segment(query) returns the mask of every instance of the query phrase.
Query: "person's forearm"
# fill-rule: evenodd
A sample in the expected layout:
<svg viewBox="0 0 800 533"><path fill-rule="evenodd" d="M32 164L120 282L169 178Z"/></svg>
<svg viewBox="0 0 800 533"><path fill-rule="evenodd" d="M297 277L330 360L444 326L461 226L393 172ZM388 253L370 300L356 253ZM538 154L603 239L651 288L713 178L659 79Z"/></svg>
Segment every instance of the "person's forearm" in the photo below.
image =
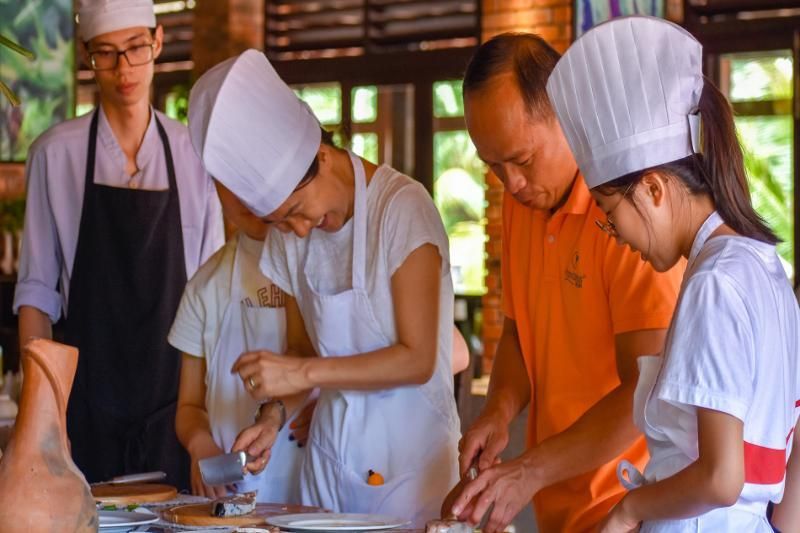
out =
<svg viewBox="0 0 800 533"><path fill-rule="evenodd" d="M178 439L190 455L197 455L211 446L217 446L213 439L208 418L208 414L204 409L191 405L179 405L176 414L176 432Z"/></svg>
<svg viewBox="0 0 800 533"><path fill-rule="evenodd" d="M18 329L20 342L20 348L22 348L30 338L34 338L52 339L52 325L49 316L45 313L34 307L28 306L21 306L19 310L19 325Z"/></svg>
<svg viewBox="0 0 800 533"><path fill-rule="evenodd" d="M710 409L697 408L698 459L675 475L644 486L631 492L622 499L619 511L626 519L626 523L668 519L684 519L694 517L718 508L731 506L738 500L745 482L743 422L731 415Z"/></svg>
<svg viewBox="0 0 800 533"><path fill-rule="evenodd" d="M336 357L315 357L303 359L303 372L309 385L313 388L348 390L379 390L408 385L417 385L426 383L432 376L436 359L435 353L426 353L422 350L417 350L398 344L371 352L352 356Z"/></svg>
<svg viewBox="0 0 800 533"><path fill-rule="evenodd" d="M671 519L685 519L695 517L718 508L733 505L737 499L723 494L720 486L726 481L720 481L725 477L725 473L714 473L705 468L700 461L697 461L675 475L652 484L645 485L628 493L622 501L625 514L637 521L645 521Z"/></svg>
<svg viewBox="0 0 800 533"><path fill-rule="evenodd" d="M787 469L784 494L781 503L775 506L772 518L772 523L777 529L783 533L796 533L800 532L800 435L798 431L800 428L799 422L794 435L793 450L787 465Z"/></svg>
<svg viewBox="0 0 800 533"><path fill-rule="evenodd" d="M498 345L490 379L488 394L486 404L483 410L484 415L489 414L500 417L503 422L508 424L527 406L531 399L531 387L529 375L522 354L514 321L506 318L502 335Z"/></svg>
<svg viewBox="0 0 800 533"><path fill-rule="evenodd" d="M548 486L593 470L607 463L625 451L641 435L634 424L631 413L634 383L627 383L619 386L591 408L566 430L545 440L525 453L533 473L539 481L539 486Z"/></svg>

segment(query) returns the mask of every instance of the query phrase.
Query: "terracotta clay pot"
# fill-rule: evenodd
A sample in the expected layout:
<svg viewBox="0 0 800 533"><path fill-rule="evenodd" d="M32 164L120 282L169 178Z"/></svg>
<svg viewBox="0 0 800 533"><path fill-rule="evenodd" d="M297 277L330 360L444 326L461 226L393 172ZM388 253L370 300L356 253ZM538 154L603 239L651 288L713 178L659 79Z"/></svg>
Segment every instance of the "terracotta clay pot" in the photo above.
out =
<svg viewBox="0 0 800 533"><path fill-rule="evenodd" d="M24 379L14 433L0 463L0 533L45 532L85 532L98 530L98 515L88 484L71 459L66 432L66 408L77 365L78 352L75 348L42 339L33 339L24 346L22 359Z"/></svg>

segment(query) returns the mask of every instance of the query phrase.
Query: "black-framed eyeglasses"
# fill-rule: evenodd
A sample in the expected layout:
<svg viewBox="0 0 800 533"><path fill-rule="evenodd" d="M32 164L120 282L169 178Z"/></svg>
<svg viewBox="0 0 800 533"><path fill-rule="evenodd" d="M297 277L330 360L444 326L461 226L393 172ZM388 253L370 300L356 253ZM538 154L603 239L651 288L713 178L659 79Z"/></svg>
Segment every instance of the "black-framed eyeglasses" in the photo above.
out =
<svg viewBox="0 0 800 533"><path fill-rule="evenodd" d="M615 238L619 236L619 234L615 225L611 220L611 217L613 213L629 193L635 182L631 182L625 190L620 198L613 208L609 210L606 216L606 223L598 219L595 220L596 225L603 231Z"/></svg>
<svg viewBox="0 0 800 533"><path fill-rule="evenodd" d="M90 65L92 69L96 71L111 70L117 68L120 56L124 56L130 66L138 66L146 64L153 60L154 56L155 41L150 43L132 46L124 50L115 50L111 49L105 50L98 50L89 52Z"/></svg>

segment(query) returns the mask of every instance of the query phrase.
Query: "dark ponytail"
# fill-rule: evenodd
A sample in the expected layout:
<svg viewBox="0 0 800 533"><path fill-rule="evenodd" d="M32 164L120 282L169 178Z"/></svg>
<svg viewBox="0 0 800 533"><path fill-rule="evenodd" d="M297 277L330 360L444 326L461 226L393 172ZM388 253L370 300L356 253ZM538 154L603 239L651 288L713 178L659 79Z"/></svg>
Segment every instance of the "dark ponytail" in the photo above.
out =
<svg viewBox="0 0 800 533"><path fill-rule="evenodd" d="M638 183L647 172L655 171L677 177L692 195L708 194L725 223L741 235L774 245L780 240L753 208L749 191L742 150L736 132L732 108L723 94L706 77L699 104L702 127L702 153L689 156L682 159L632 173L613 180L596 188L602 194L610 195L628 190L632 184Z"/></svg>
<svg viewBox="0 0 800 533"><path fill-rule="evenodd" d="M724 221L739 234L772 244L776 244L780 240L753 208L748 185L742 150L737 137L732 109L726 98L713 84L710 80L706 79L699 104L702 126L702 155L703 179L706 181L717 210Z"/></svg>

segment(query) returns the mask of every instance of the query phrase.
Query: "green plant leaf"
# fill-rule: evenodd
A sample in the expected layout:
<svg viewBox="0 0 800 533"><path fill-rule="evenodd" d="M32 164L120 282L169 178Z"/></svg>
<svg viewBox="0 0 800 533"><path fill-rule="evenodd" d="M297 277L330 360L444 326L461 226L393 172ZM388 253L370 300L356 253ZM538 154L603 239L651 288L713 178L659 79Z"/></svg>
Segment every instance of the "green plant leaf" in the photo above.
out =
<svg viewBox="0 0 800 533"><path fill-rule="evenodd" d="M7 38L0 34L0 45L3 45L20 54L30 60L35 60L36 56L33 52L23 47L11 40Z"/></svg>
<svg viewBox="0 0 800 533"><path fill-rule="evenodd" d="M12 106L16 106L20 105L20 100L12 90L4 83L0 79L0 91L10 102Z"/></svg>

